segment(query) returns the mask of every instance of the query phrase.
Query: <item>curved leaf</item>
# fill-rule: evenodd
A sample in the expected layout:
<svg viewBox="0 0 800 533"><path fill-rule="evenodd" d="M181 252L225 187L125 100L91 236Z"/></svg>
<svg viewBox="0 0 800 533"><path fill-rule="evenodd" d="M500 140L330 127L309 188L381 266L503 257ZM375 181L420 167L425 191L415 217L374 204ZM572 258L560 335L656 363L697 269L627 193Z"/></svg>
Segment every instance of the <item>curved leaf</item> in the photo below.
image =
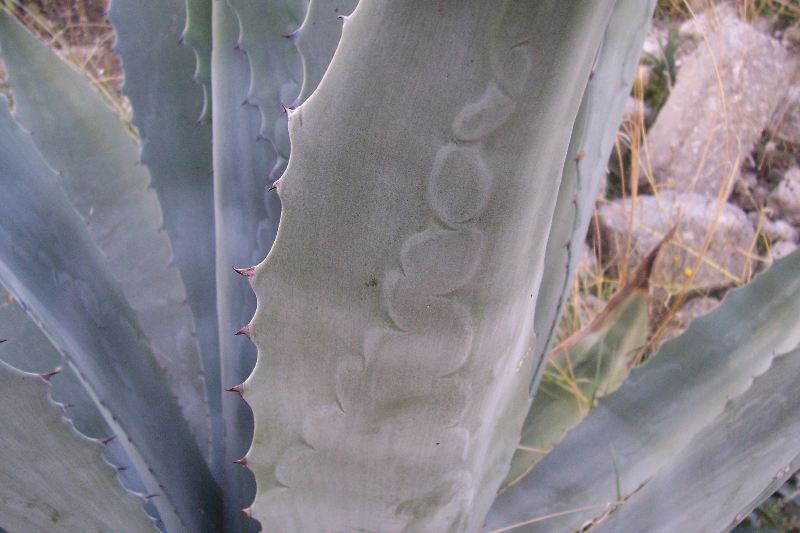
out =
<svg viewBox="0 0 800 533"><path fill-rule="evenodd" d="M497 498L487 521L490 531L524 523L513 531L534 531L575 530L626 495L633 493L690 444L691 440L718 417L729 399L738 396L750 387L752 376L763 373L775 354L785 353L800 343L800 255L796 252L779 261L745 287L730 292L718 308L693 322L684 334L664 344L656 355L635 370L617 391L608 396L543 459L535 467L530 474ZM529 521L546 516L553 517L547 520Z"/></svg>
<svg viewBox="0 0 800 533"><path fill-rule="evenodd" d="M245 323L255 310L255 298L246 281L230 267L245 267L256 263L264 257L274 240L280 214L280 202L276 193L268 191L268 173L277 158L270 145L256 140L261 117L256 107L240 105L249 85L250 71L246 56L235 47L239 26L235 13L223 1L215 1L213 7L214 45L212 60L213 129L215 142L213 148L216 239L217 298L222 380L223 387L230 387L243 381L255 363L255 348L242 336L233 336ZM237 395L226 392L223 397L226 448L223 469L226 504L226 525L234 529L255 530L257 525L240 511L249 505L255 490L252 477L246 470L232 463L245 453L252 438L252 415L248 407Z"/></svg>
<svg viewBox="0 0 800 533"><path fill-rule="evenodd" d="M211 125L194 123L203 106L203 93L191 80L196 60L191 50L176 45L184 17L184 0L113 0L109 14L117 35L115 50L121 55L126 74L124 89L134 109L133 121L141 135L141 161L148 169L163 212L164 227L170 237L177 267L186 288L186 301L193 311L195 332L202 352L206 396L211 417L212 435L212 464L216 474L222 466L223 456L219 349L217 331L214 256L214 230ZM190 0L186 36L192 46L200 46L203 24L210 25L210 3L208 13L204 13L203 2ZM196 48L198 70L211 68L200 60L204 53L202 48ZM210 33L204 37L208 39L210 54Z"/></svg>
<svg viewBox="0 0 800 533"><path fill-rule="evenodd" d="M305 17L300 28L291 34L303 62L303 72L302 85L297 101L298 105L302 104L313 92L319 84L331 61L340 39L343 22L340 18L348 17L355 8L359 0L309 0Z"/></svg>
<svg viewBox="0 0 800 533"><path fill-rule="evenodd" d="M79 434L71 424L62 418L60 406L48 400L48 382L39 375L22 372L0 360L0 417L3 421L3 429L0 433L0 511L0 526L18 533L97 531L142 532L157 530L142 508L142 500L123 489L115 478L116 471L102 459L103 443Z"/></svg>
<svg viewBox="0 0 800 533"><path fill-rule="evenodd" d="M0 281L13 292L60 352L80 373L105 419L127 451L149 492L161 495L153 500L167 528L177 531L218 531L220 526L220 494L173 397L132 309L128 305L118 284L79 216L72 207L56 176L41 157L30 138L12 119L5 98L0 101L0 204Z"/></svg>
<svg viewBox="0 0 800 533"><path fill-rule="evenodd" d="M178 401L204 453L208 451L209 421L198 346L193 334L191 311L185 303L186 293L179 273L171 266L172 256L169 239L160 229L162 216L157 197L149 187L150 178L145 168L135 164L139 157L139 147L119 119L104 103L87 79L66 64L11 16L0 10L0 52L6 64L15 104L15 117L29 130L37 147L50 165L58 172L71 202L84 218L95 241L106 258L153 346L158 361L166 370Z"/></svg>
<svg viewBox="0 0 800 533"><path fill-rule="evenodd" d="M581 245L587 233L598 192L630 92L643 43L657 0L617 0L585 93L581 114L575 124L568 153L565 159L555 212L555 218L548 237L541 291L537 303L534 329L538 335L534 354L538 361L550 351L580 258ZM532 391L536 390L543 369L541 365L533 374Z"/></svg>
<svg viewBox="0 0 800 533"><path fill-rule="evenodd" d="M797 378L800 374L800 346L791 352L778 356L768 370L755 378L751 387L741 395L729 401L721 415L694 437L688 445L639 490L594 529L597 533L625 531L672 532L679 531L729 531L745 518L758 504L781 486L800 466L797 459L800 452L800 396L797 392Z"/></svg>
<svg viewBox="0 0 800 533"><path fill-rule="evenodd" d="M568 431L582 420L603 396L617 389L628 375L631 363L648 338L648 312L649 276L658 253L665 239L648 256L631 277L630 281L611 298L604 309L590 322L559 345L550 354L544 377L537 391L523 427L521 440L512 460L510 471L501 491L519 481Z"/></svg>

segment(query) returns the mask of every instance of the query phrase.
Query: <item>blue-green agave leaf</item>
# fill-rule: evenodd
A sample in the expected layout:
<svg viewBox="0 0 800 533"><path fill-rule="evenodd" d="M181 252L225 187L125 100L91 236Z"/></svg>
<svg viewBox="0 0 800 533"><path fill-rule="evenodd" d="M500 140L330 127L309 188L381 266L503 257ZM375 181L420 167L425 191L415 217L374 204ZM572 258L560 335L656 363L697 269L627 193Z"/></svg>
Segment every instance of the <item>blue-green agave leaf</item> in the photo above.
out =
<svg viewBox="0 0 800 533"><path fill-rule="evenodd" d="M139 158L139 146L116 115L105 104L86 78L62 61L13 17L0 9L0 53L6 64L15 104L14 116L31 134L37 147L47 161L60 175L60 181L75 209L82 215L95 241L107 260L152 344L159 364L166 370L174 393L205 455L209 447L209 420L198 345L193 333L191 310L186 304L186 293L179 272L171 265L172 255L169 238L161 229L162 215L156 194L149 188L150 178L146 168L136 164Z"/></svg>
<svg viewBox="0 0 800 533"><path fill-rule="evenodd" d="M196 335L200 345L212 432L212 464L216 474L221 468L223 457L219 351L217 334L214 249L214 230L211 125L195 122L203 107L204 93L192 80L196 62L199 70L204 52L198 47L195 55L189 48L176 45L184 22L184 0L114 0L108 15L117 33L116 50L121 56L126 75L123 91L130 99L133 109L133 121L141 137L141 161L148 169L163 212L163 224L171 241L177 267L186 288L186 300L192 311ZM210 27L210 1L188 0L187 39L196 47L207 38L210 53L210 34L200 30L204 24ZM203 10L208 2L208 14Z"/></svg>
<svg viewBox="0 0 800 533"><path fill-rule="evenodd" d="M156 531L155 525L142 508L142 498L127 491L117 482L115 469L103 460L103 442L83 436L62 415L61 406L48 398L49 381L38 374L25 373L0 360L0 418L4 422L0 437L0 525L16 533L107 531L138 533Z"/></svg>
<svg viewBox="0 0 800 533"><path fill-rule="evenodd" d="M488 529L492 531L518 524L514 531L572 531L601 514L644 485L690 446L692 439L712 424L723 411L729 399L739 396L751 386L753 377L763 373L770 365L774 356L794 349L800 342L800 251L779 261L745 287L730 292L718 308L693 322L684 334L664 344L655 356L636 369L619 389L607 397L518 483L497 498L489 515Z"/></svg>
<svg viewBox="0 0 800 533"><path fill-rule="evenodd" d="M123 445L149 492L160 496L153 500L166 527L174 531L218 531L221 526L221 494L211 475L179 407L170 392L164 372L159 366L134 312L129 305L108 264L87 230L85 223L73 208L56 175L37 151L32 139L12 118L6 100L1 98L0 106L0 210L0 280L16 297L85 383L106 422Z"/></svg>

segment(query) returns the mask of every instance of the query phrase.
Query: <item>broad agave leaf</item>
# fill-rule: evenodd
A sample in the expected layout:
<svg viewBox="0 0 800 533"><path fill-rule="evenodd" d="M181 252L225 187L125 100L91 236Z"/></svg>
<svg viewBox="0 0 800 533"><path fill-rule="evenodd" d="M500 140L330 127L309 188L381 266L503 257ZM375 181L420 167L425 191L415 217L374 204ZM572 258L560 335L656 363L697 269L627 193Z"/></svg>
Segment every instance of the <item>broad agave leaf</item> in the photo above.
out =
<svg viewBox="0 0 800 533"><path fill-rule="evenodd" d="M776 357L768 370L754 379L751 387L741 395L728 401L723 412L710 424L695 436L685 448L651 478L643 488L632 495L592 531L603 533L623 531L671 532L680 531L729 531L745 518L759 503L782 485L800 466L800 396L797 392L797 381L800 374L800 345L792 351Z"/></svg>
<svg viewBox="0 0 800 533"><path fill-rule="evenodd" d="M750 388L754 376L764 373L775 355L790 352L800 342L800 254L796 252L779 261L745 287L730 292L718 308L693 322L684 334L664 344L656 355L635 370L619 389L607 397L518 483L497 498L488 518L488 530L512 530L522 532L576 530L639 489L691 447L692 439L711 426L724 410L728 402Z"/></svg>
<svg viewBox="0 0 800 533"><path fill-rule="evenodd" d="M579 423L602 397L617 389L628 375L631 363L647 340L649 279L653 264L665 238L646 258L623 287L611 298L606 306L592 321L559 344L550 354L544 377L537 390L523 427L521 440L512 460L510 471L501 490L505 490L526 475L542 457L548 453L567 431Z"/></svg>
<svg viewBox="0 0 800 533"><path fill-rule="evenodd" d="M309 0L305 17L299 29L290 35L294 41L301 58L303 66L302 86L297 101L298 105L302 104L313 92L319 84L330 63L341 36L341 29L345 18L351 14L359 0Z"/></svg>
<svg viewBox="0 0 800 533"><path fill-rule="evenodd" d="M184 21L184 0L113 0L109 14L117 35L115 49L121 56L126 76L123 91L130 99L134 111L133 120L141 137L141 161L148 169L164 215L164 227L170 237L175 260L186 288L186 300L192 310L196 335L200 345L212 432L212 463L215 474L219 474L223 459L223 425L221 411L219 351L216 318L216 294L215 289L213 187L211 152L211 126L196 118L204 114L204 91L191 81L196 63L205 83L210 83L209 68L210 56L206 58L204 44L207 40L210 54L210 0L188 2L189 20L186 24L186 41L196 48L195 54L189 47L176 46ZM210 98L210 88L205 96Z"/></svg>
<svg viewBox="0 0 800 533"><path fill-rule="evenodd" d="M0 499L3 503L0 525L12 531L41 531L70 533L80 531L144 532L157 530L152 521L144 512L141 499L121 487L115 476L116 470L102 460L103 442L83 436L67 421L62 418L61 406L48 399L48 381L40 375L22 372L0 360L0 418L4 422L0 438Z"/></svg>
<svg viewBox="0 0 800 533"><path fill-rule="evenodd" d="M216 241L217 296L222 383L226 388L240 383L251 371L255 362L255 349L244 336L233 336L252 315L256 305L254 295L242 277L234 273L231 267L245 267L259 262L273 244L280 214L280 203L276 193L268 191L268 173L277 158L270 144L257 139L262 116L255 107L240 105L249 88L250 68L245 54L235 48L239 33L239 24L235 13L224 1L214 1L213 6L213 27L214 45L212 60L213 127L215 142L213 147ZM251 530L257 526L239 510L250 505L255 489L252 477L246 470L232 463L246 452L252 437L252 413L236 394L225 393L223 404L226 442L224 472L226 523L235 532L242 522Z"/></svg>
<svg viewBox="0 0 800 533"><path fill-rule="evenodd" d="M116 114L108 108L86 78L62 61L13 17L0 9L0 50L7 67L15 104L14 117L29 130L39 150L48 162L60 175L62 184L76 210L83 216L95 241L107 260L152 344L158 362L166 371L177 399L205 455L209 447L209 422L199 349L193 334L191 311L185 303L186 294L179 272L171 266L172 254L168 236L160 230L162 216L157 197L149 187L150 178L146 169L136 165L140 150Z"/></svg>
<svg viewBox="0 0 800 533"><path fill-rule="evenodd" d="M528 404L532 318L546 243L530 238L549 229L572 124L613 3L552 0L497 5L478 0L439 3L440 15L431 18L427 1L407 0L392 2L361 2L345 23L342 39L322 83L304 104L289 115L293 157L279 187L284 209L276 243L252 280L260 304L248 330L259 349L258 366L239 390L254 410L255 438L244 462L254 470L258 488L252 515L276 530L477 530L506 473ZM410 82L404 73L413 71L418 82Z"/></svg>
<svg viewBox="0 0 800 533"><path fill-rule="evenodd" d="M534 328L538 335L534 352L535 359L542 361L554 342L561 316L569 294L569 288L578 266L583 240L587 232L602 179L630 91L642 46L657 0L617 0L589 81L585 91L579 117L574 126L571 143L564 164L553 223L548 238L540 296L537 301ZM544 368L535 369L531 390L535 390Z"/></svg>
<svg viewBox="0 0 800 533"><path fill-rule="evenodd" d="M55 174L41 157L29 136L14 122L5 99L0 99L0 181L3 191L0 202L0 281L13 292L86 385L108 424L125 448L149 492L161 495L153 500L166 527L176 531L218 531L221 526L220 493L180 412L133 311L129 306L105 259L91 238L84 223L72 207Z"/></svg>

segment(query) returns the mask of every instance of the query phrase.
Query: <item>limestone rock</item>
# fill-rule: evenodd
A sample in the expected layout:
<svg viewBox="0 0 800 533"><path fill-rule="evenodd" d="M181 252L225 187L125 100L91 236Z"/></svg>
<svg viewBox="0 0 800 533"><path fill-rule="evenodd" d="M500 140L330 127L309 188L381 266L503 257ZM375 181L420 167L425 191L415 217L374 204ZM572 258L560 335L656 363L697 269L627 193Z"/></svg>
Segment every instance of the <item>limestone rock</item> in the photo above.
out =
<svg viewBox="0 0 800 533"><path fill-rule="evenodd" d="M634 207L633 225L630 224L631 199L616 200L599 206L598 215L608 262L619 265L625 259L629 234L631 235L628 265L636 265L674 225L678 228L671 242L663 248L656 261L650 285L660 290L661 296L656 298L657 302L665 300L666 295L695 290L703 292L730 286L742 279L749 266L748 254L754 239L754 230L743 210L730 204L724 204L717 215L716 200L696 193L678 193L667 191L657 196L639 196ZM698 260L708 234L713 231L703 260Z"/></svg>
<svg viewBox="0 0 800 533"><path fill-rule="evenodd" d="M793 224L800 224L800 167L793 167L785 173L777 188L770 193L768 201L768 205L775 206L787 221Z"/></svg>
<svg viewBox="0 0 800 533"><path fill-rule="evenodd" d="M693 24L698 32L707 36L710 47L701 42L684 59L677 76L677 81L665 105L656 119L648 138L651 167L659 186L685 192L696 192L716 196L723 181L730 181L731 188L739 171L738 164L749 155L785 93L794 65L779 42L739 19L734 8L723 5L706 11L688 24ZM720 84L724 91L724 100L720 95Z"/></svg>

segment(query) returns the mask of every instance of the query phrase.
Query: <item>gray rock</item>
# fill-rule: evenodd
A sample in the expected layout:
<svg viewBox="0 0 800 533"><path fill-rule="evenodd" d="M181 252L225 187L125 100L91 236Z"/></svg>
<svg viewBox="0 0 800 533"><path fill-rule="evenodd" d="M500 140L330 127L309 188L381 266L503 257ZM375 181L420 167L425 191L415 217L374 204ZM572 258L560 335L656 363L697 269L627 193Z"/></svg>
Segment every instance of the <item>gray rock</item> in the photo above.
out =
<svg viewBox="0 0 800 533"><path fill-rule="evenodd" d="M655 264L651 281L657 302L662 301L670 294L675 294L688 290L706 291L731 286L748 272L749 264L748 253L754 241L754 230L745 213L736 206L724 204L717 215L716 200L696 193L678 193L667 191L657 196L639 196L634 207L633 225L630 224L631 199L618 200L598 206L598 215L608 262L619 266L628 254L628 265L635 266L674 225L678 228L671 242L661 252ZM703 260L698 260L708 233L714 230L708 241L708 247ZM628 253L628 236L630 232L631 239Z"/></svg>
<svg viewBox="0 0 800 533"><path fill-rule="evenodd" d="M790 87L787 95L777 108L773 116L770 127L771 137L780 141L793 144L800 144L800 85L795 84Z"/></svg>
<svg viewBox="0 0 800 533"><path fill-rule="evenodd" d="M800 224L800 167L793 167L785 173L777 188L770 193L768 201L770 205L776 207L787 221L793 224Z"/></svg>
<svg viewBox="0 0 800 533"><path fill-rule="evenodd" d="M698 297L686 301L683 306L679 309L670 321L661 337L657 341L659 346L664 342L678 336L684 332L695 319L708 313L719 305L720 301L715 298L709 297Z"/></svg>
<svg viewBox="0 0 800 533"><path fill-rule="evenodd" d="M706 34L712 53L703 41L685 57L674 87L664 107L657 117L648 137L650 161L657 182L661 187L687 192L696 192L717 196L723 181L729 184L729 193L739 171L738 165L749 155L781 100L795 66L780 43L739 19L734 8L724 5L705 12L689 23L700 33ZM720 95L720 84L724 92L724 100Z"/></svg>
<svg viewBox="0 0 800 533"><path fill-rule="evenodd" d="M762 229L764 233L772 243L781 241L788 242L796 242L798 239L798 230L784 220L773 221L765 218L762 222Z"/></svg>
<svg viewBox="0 0 800 533"><path fill-rule="evenodd" d="M794 252L797 248L797 244L791 242L781 241L773 245L771 249L772 257L774 260L778 260Z"/></svg>

